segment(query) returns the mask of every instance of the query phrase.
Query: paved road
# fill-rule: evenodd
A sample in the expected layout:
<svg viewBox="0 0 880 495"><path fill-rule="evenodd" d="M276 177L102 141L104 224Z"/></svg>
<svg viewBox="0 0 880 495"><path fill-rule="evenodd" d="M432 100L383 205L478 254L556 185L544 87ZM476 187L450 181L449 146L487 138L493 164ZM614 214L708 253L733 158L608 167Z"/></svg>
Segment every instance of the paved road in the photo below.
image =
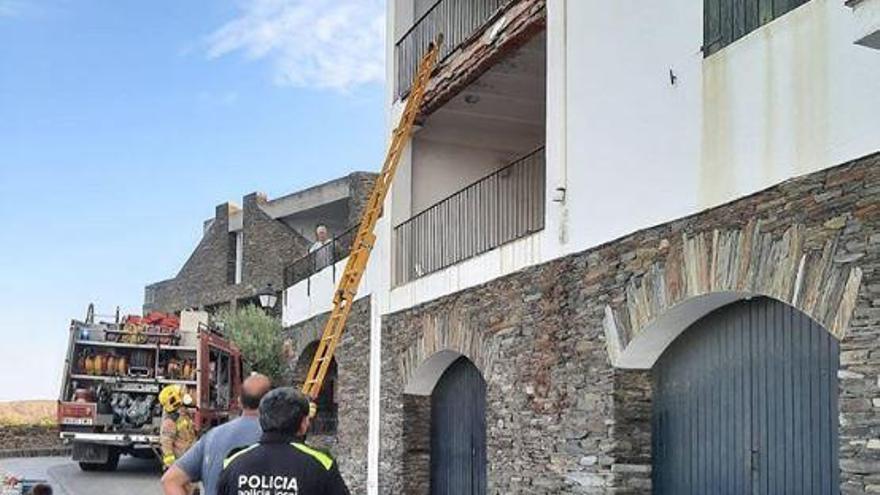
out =
<svg viewBox="0 0 880 495"><path fill-rule="evenodd" d="M112 473L82 472L77 464L65 458L0 459L0 470L21 477L32 479L47 479L58 494L66 495L161 495L159 480L161 472L158 462L140 460L129 457L122 457L118 470Z"/></svg>

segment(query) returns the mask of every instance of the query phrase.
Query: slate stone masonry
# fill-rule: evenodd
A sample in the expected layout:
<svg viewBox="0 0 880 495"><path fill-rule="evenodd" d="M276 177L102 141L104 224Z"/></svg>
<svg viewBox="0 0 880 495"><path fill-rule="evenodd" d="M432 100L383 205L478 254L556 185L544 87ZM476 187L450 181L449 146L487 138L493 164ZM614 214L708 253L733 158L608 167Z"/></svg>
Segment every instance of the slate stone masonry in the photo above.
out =
<svg viewBox="0 0 880 495"><path fill-rule="evenodd" d="M824 294L822 317L830 326L839 325L836 315L850 312L847 328L834 328L841 340L839 449L842 493L880 493L880 205L880 153L787 182L719 207L635 233L590 250L527 269L383 318L382 331L382 429L380 459L380 494L427 494L429 447L425 442L425 397L403 393L408 382L421 372L420 365L439 349L451 349L472 359L487 380L489 493L594 493L598 494L651 493L651 372L612 367L605 328L608 308L639 308L627 302L651 271L667 267L670 245L684 239L712 239L715 232L741 232L754 224L757 236L773 245L798 233L797 254L819 264L826 249L834 295ZM787 258L767 255L753 260L758 270L770 270ZM860 275L850 305L845 301L848 281L854 272ZM786 293L810 294L809 288L797 289L782 280Z"/></svg>
<svg viewBox="0 0 880 495"><path fill-rule="evenodd" d="M360 223L360 218L372 192L377 175L373 173L355 172L349 176L349 188L350 192L348 225L356 225Z"/></svg>
<svg viewBox="0 0 880 495"><path fill-rule="evenodd" d="M282 291L284 268L307 254L311 242L285 223L268 215L263 207L268 202L264 194L255 192L244 197L242 209L242 231L243 239L241 284L230 284L228 278L229 264L235 248L229 237L229 217L239 211L237 207L229 203L217 206L215 216L206 229L202 238L175 278L148 285L145 290L144 312L154 311L175 312L188 308L201 308L212 309L252 298L268 284ZM340 220L353 226L357 223L375 180L375 173L355 172L346 177L349 191L348 218Z"/></svg>
<svg viewBox="0 0 880 495"><path fill-rule="evenodd" d="M365 296L354 303L342 339L337 348L335 356L338 373L335 396L338 407L338 423L336 435L309 436L308 443L331 453L339 461L340 470L352 493L366 493L367 455L368 436L367 425L369 414L370 298ZM285 329L286 346L289 358L288 383L298 388L304 383L311 357L302 355L308 346L319 339L329 314L325 313Z"/></svg>
<svg viewBox="0 0 880 495"><path fill-rule="evenodd" d="M259 205L267 200L261 193L252 193L244 198L243 211L243 226L242 279L240 284L229 283L228 274L230 258L234 249L229 236L229 216L236 208L228 203L217 207L215 217L195 249L175 278L147 286L145 290L144 312L154 311L175 312L188 308L209 308L224 304L233 305L237 300L253 297L269 283L280 289L283 284L283 267L307 253L309 242L298 233L284 224L268 216Z"/></svg>

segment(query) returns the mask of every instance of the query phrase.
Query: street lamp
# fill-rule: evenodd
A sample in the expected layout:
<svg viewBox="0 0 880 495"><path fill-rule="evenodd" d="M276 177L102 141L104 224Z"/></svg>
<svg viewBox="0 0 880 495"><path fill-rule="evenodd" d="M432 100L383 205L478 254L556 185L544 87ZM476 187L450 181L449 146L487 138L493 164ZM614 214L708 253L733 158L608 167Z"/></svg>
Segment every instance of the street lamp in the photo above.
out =
<svg viewBox="0 0 880 495"><path fill-rule="evenodd" d="M271 283L257 293L260 304L263 309L271 309L275 307L277 300L277 296L275 291L272 287Z"/></svg>

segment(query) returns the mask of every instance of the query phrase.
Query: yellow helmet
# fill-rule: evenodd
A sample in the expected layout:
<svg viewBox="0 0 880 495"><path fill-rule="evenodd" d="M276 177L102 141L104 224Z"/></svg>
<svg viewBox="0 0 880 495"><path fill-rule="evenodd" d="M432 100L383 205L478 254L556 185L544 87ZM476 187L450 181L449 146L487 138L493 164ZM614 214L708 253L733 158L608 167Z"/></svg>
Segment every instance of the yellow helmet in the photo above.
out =
<svg viewBox="0 0 880 495"><path fill-rule="evenodd" d="M184 388L180 385L172 384L174 385L169 385L162 389L159 395L159 401L165 412L171 413L176 411L184 404Z"/></svg>

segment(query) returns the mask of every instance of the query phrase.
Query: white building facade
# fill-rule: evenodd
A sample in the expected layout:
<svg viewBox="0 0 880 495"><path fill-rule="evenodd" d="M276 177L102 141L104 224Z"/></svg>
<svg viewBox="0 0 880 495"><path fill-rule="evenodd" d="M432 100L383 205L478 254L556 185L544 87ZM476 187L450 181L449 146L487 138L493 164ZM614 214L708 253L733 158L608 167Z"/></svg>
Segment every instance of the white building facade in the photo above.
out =
<svg viewBox="0 0 880 495"><path fill-rule="evenodd" d="M394 126L407 96L409 77L428 41L443 32L446 44L411 145L404 156L377 230L378 240L361 293L359 320L340 348L337 436L326 439L353 485L370 493L867 493L880 488L880 360L880 227L880 0L673 0L666 2L576 0L388 0L388 122ZM297 353L305 350L326 316L341 263L286 288L284 320ZM757 411L744 422L722 411Z"/></svg>

